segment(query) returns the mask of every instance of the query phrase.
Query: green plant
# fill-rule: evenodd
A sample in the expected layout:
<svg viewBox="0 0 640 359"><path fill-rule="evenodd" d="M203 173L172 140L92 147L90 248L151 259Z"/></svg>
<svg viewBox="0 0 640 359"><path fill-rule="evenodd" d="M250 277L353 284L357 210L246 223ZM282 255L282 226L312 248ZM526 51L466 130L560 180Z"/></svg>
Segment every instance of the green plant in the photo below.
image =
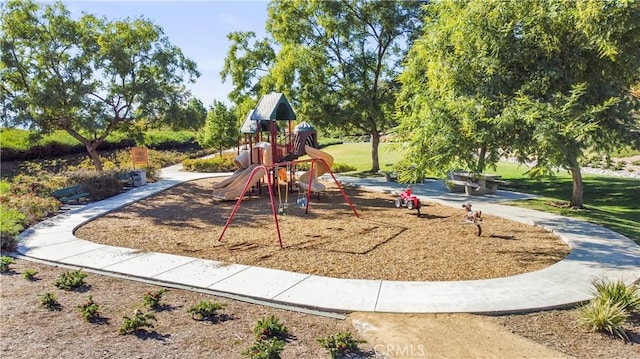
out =
<svg viewBox="0 0 640 359"><path fill-rule="evenodd" d="M216 319L217 311L225 308L227 304L216 302L206 301L202 301L196 305L189 308L187 312L191 314L193 319L198 320L212 320Z"/></svg>
<svg viewBox="0 0 640 359"><path fill-rule="evenodd" d="M25 269L23 273L23 278L27 280L32 281L36 279L35 277L38 273L38 271L33 269Z"/></svg>
<svg viewBox="0 0 640 359"><path fill-rule="evenodd" d="M154 328L153 324L148 321L152 320L156 320L155 316L151 313L143 313L140 309L136 309L134 312L132 317L124 316L123 318L124 320L122 325L119 329L119 334L128 334L133 333L143 328Z"/></svg>
<svg viewBox="0 0 640 359"><path fill-rule="evenodd" d="M240 354L251 359L280 359L280 354L284 348L285 342L282 340L275 338L268 338L270 339L262 340L258 339L253 342L250 348Z"/></svg>
<svg viewBox="0 0 640 359"><path fill-rule="evenodd" d="M640 306L640 295L638 292L638 287L635 283L628 286L621 280L615 281L610 281L603 279L592 281L592 283L596 291L596 299L602 301L610 301L615 304L619 303L625 311L630 312L637 310Z"/></svg>
<svg viewBox="0 0 640 359"><path fill-rule="evenodd" d="M95 319L99 316L99 305L93 301L91 294L85 303L78 305L78 309L81 313L86 322L90 322Z"/></svg>
<svg viewBox="0 0 640 359"><path fill-rule="evenodd" d="M288 330L286 326L282 323L280 323L278 318L273 315L263 318L258 321L254 327L253 331L257 339L262 340L275 337L282 338L286 337L288 334Z"/></svg>
<svg viewBox="0 0 640 359"><path fill-rule="evenodd" d="M340 173L356 171L357 169L356 167L345 163L337 162L332 164L331 170L335 173Z"/></svg>
<svg viewBox="0 0 640 359"><path fill-rule="evenodd" d="M0 272L2 273L9 272L11 268L10 269L10 265L14 263L14 259L12 257L3 255L3 256L0 257Z"/></svg>
<svg viewBox="0 0 640 359"><path fill-rule="evenodd" d="M48 292L45 293L41 295L38 295L40 299L40 303L41 307L51 310L54 310L59 309L60 305L54 293Z"/></svg>
<svg viewBox="0 0 640 359"><path fill-rule="evenodd" d="M159 305L159 303L164 293L165 293L169 290L163 288L161 290L153 292L150 291L145 293L143 296L143 304L153 309L156 309Z"/></svg>
<svg viewBox="0 0 640 359"><path fill-rule="evenodd" d="M226 172L233 171L236 167L233 160L234 156L226 155L221 156L216 156L208 158L200 159L186 159L182 161L183 167L186 171L207 172Z"/></svg>
<svg viewBox="0 0 640 359"><path fill-rule="evenodd" d="M54 283L54 286L61 289L68 290L72 290L80 287L85 284L84 280L88 275L80 270L74 270L76 271L61 273Z"/></svg>
<svg viewBox="0 0 640 359"><path fill-rule="evenodd" d="M640 166L640 160L635 160L630 163L635 166Z"/></svg>
<svg viewBox="0 0 640 359"><path fill-rule="evenodd" d="M610 300L601 300L596 298L585 305L579 308L579 312L577 321L579 324L589 326L592 331L604 331L622 338L628 341L628 338L622 326L625 323L629 316L628 312L624 309L623 303Z"/></svg>
<svg viewBox="0 0 640 359"><path fill-rule="evenodd" d="M344 355L348 353L354 353L359 350L358 345L361 343L366 343L366 341L356 339L352 337L350 332L338 332L340 333L326 337L317 339L321 346L328 350L330 354L331 358L336 358L340 356Z"/></svg>

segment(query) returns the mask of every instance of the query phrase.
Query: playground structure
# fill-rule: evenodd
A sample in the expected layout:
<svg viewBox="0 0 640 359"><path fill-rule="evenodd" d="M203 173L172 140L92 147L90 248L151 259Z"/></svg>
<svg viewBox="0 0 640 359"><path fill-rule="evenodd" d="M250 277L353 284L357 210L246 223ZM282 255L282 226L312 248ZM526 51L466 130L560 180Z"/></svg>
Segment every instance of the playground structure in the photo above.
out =
<svg viewBox="0 0 640 359"><path fill-rule="evenodd" d="M282 204L280 183L285 184L285 198L288 202L288 192L294 189L294 182L303 196L296 202L308 212L312 193L319 193L325 190L325 186L317 179L328 172L355 216L360 217L341 185L332 172L333 157L317 148L317 136L314 127L306 122L301 122L292 131L292 123L297 118L284 95L280 93L271 93L262 97L255 109L248 113L241 129L245 142L238 146L238 153L234 161L238 169L228 178L214 185L213 197L220 200L237 200L230 216L217 241L221 241L247 192L256 187L260 192L265 182L267 187L280 247L283 248L278 218L278 214L286 214L288 203ZM300 163L310 163L310 169L296 179L296 166ZM276 210L274 194L274 186L277 186L279 205ZM298 160L302 155L308 155L310 159ZM287 122L286 129L278 123Z"/></svg>

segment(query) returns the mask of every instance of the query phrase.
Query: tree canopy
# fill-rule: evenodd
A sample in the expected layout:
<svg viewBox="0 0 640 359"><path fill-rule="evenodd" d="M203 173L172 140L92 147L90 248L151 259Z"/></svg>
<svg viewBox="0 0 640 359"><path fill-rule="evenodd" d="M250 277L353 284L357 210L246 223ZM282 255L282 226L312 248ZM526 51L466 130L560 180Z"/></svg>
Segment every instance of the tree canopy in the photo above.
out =
<svg viewBox="0 0 640 359"><path fill-rule="evenodd" d="M236 94L254 92L258 95L274 91L283 92L295 107L298 116L319 125L370 134L372 139L372 170L379 171L378 148L380 134L394 124L393 108L397 86L395 79L400 72L401 62L412 41L412 36L420 26L422 1L308 1L304 0L282 1L277 0L270 3L267 24L268 39L252 42L253 34L233 34L231 47L227 59L223 77L231 76L235 88L231 99L238 104Z"/></svg>
<svg viewBox="0 0 640 359"><path fill-rule="evenodd" d="M570 204L576 207L582 207L582 183L579 161L585 151L606 151L632 140L630 135L638 131L637 113L640 108L638 99L630 93L640 74L640 2L587 0L571 2L558 0L507 2L496 1L444 1L432 4L422 34L410 51L404 72L401 76L402 89L397 102L397 113L400 123L398 133L408 141L409 158L418 164L417 169L440 173L459 166L480 172L488 165L494 165L503 155L514 155L522 162L534 162L530 175L550 174L558 167L569 170L574 180L574 190Z"/></svg>
<svg viewBox="0 0 640 359"><path fill-rule="evenodd" d="M8 125L21 125L42 133L63 129L85 145L96 169L101 170L102 166L96 149L112 131L130 129L136 119L143 118L153 122L171 121L171 116L166 116L167 112L178 113L177 109L183 109L182 114L189 108L189 93L185 90L184 81L193 81L199 76L195 63L184 56L180 49L170 43L160 28L144 18L110 21L85 13L75 21L61 2L43 5L29 0L13 0L1 5L0 44L2 51L0 62L2 122Z"/></svg>

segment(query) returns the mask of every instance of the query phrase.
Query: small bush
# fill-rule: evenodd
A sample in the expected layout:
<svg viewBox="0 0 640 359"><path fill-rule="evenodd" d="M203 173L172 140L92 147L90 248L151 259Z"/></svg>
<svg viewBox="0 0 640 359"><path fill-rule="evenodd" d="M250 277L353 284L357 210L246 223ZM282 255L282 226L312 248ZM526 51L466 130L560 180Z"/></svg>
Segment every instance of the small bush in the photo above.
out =
<svg viewBox="0 0 640 359"><path fill-rule="evenodd" d="M250 358L251 359L280 359L280 354L284 348L285 342L282 340L275 338L271 338L264 340L256 340L252 343L251 347L242 353L242 355Z"/></svg>
<svg viewBox="0 0 640 359"><path fill-rule="evenodd" d="M616 161L613 165L613 170L622 170L626 167L627 163L624 161Z"/></svg>
<svg viewBox="0 0 640 359"><path fill-rule="evenodd" d="M65 290L72 290L81 287L85 284L84 280L88 275L80 270L76 270L76 271L61 273L54 283L55 287Z"/></svg>
<svg viewBox="0 0 640 359"><path fill-rule="evenodd" d="M38 271L33 269L26 269L23 273L23 278L30 281L33 281L37 278L35 277L38 273Z"/></svg>
<svg viewBox="0 0 640 359"><path fill-rule="evenodd" d="M84 191L88 192L91 199L96 201L111 197L120 193L122 189L120 181L116 177L117 171L108 171L98 172L94 170L81 169L68 172L64 172L69 184L80 184Z"/></svg>
<svg viewBox="0 0 640 359"><path fill-rule="evenodd" d="M630 316L624 309L624 305L619 302L617 303L610 300L604 300L594 299L584 306L580 307L579 312L578 323L589 326L592 331L603 331L613 335L616 335L626 340L629 340L622 326Z"/></svg>
<svg viewBox="0 0 640 359"><path fill-rule="evenodd" d="M217 317L217 311L225 308L226 304L221 303L217 302L206 301L202 301L194 306L193 306L186 311L191 314L194 320L215 320Z"/></svg>
<svg viewBox="0 0 640 359"><path fill-rule="evenodd" d="M60 308L60 305L54 293L48 292L41 295L39 295L40 301L40 306L49 310L56 310Z"/></svg>
<svg viewBox="0 0 640 359"><path fill-rule="evenodd" d="M634 311L640 308L640 295L638 292L638 286L634 284L627 286L622 280L614 281L609 281L603 279L597 280L592 283L596 291L596 299L603 301L610 301L613 303L619 303L622 305L622 309L628 312Z"/></svg>
<svg viewBox="0 0 640 359"><path fill-rule="evenodd" d="M288 334L288 330L286 326L282 323L280 323L278 318L272 315L271 316L262 318L258 321L254 327L253 331L256 336L257 340L265 340L269 338L285 338Z"/></svg>
<svg viewBox="0 0 640 359"><path fill-rule="evenodd" d="M144 328L154 328L153 324L148 321L152 320L156 320L155 316L151 313L143 313L140 309L136 309L132 317L124 316L123 318L124 320L122 325L119 329L119 334L130 334Z"/></svg>
<svg viewBox="0 0 640 359"><path fill-rule="evenodd" d="M0 272L3 273L9 272L11 270L10 266L14 263L14 259L12 257L3 255L3 256L0 257Z"/></svg>
<svg viewBox="0 0 640 359"><path fill-rule="evenodd" d="M86 322L90 322L94 320L99 317L99 305L93 301L91 294L88 298L87 302L82 304L77 307Z"/></svg>
<svg viewBox="0 0 640 359"><path fill-rule="evenodd" d="M640 160L636 160L631 162L632 164L632 165L636 166L640 166Z"/></svg>
<svg viewBox="0 0 640 359"><path fill-rule="evenodd" d="M337 162L338 163L333 163L331 170L335 173L341 173L355 171L357 170L357 168L351 165L345 163L341 163Z"/></svg>
<svg viewBox="0 0 640 359"><path fill-rule="evenodd" d="M143 295L143 301L144 305L150 307L151 309L155 309L159 307L159 304L162 297L164 293L165 293L169 290L163 288L163 289L160 290L155 292L148 292Z"/></svg>
<svg viewBox="0 0 640 359"><path fill-rule="evenodd" d="M234 156L228 155L221 156L216 156L208 158L200 159L185 159L182 163L183 167L186 171L201 172L211 173L214 172L230 172L235 170L236 168L235 164L233 160Z"/></svg>
<svg viewBox="0 0 640 359"><path fill-rule="evenodd" d="M336 358L344 355L348 353L354 353L359 351L358 345L361 343L366 343L366 341L353 338L349 332L338 332L340 333L323 338L317 339L321 346L328 350L331 358Z"/></svg>

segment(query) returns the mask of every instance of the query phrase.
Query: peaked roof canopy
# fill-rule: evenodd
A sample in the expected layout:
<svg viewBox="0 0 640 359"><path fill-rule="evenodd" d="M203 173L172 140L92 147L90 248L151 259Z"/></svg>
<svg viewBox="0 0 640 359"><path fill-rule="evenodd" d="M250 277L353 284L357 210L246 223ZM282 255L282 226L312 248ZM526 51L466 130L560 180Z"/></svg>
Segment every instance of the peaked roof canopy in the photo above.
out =
<svg viewBox="0 0 640 359"><path fill-rule="evenodd" d="M283 93L272 92L272 93L265 95L261 98L251 116L251 120L256 121L290 120L295 120L296 116Z"/></svg>

